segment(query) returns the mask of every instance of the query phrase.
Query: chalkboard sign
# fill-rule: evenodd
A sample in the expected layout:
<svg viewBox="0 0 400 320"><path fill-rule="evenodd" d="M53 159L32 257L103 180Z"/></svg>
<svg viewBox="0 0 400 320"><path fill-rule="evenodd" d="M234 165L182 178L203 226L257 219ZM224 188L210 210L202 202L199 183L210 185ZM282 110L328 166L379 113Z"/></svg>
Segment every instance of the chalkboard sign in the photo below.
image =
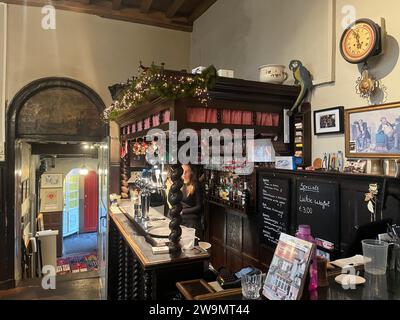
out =
<svg viewBox="0 0 400 320"><path fill-rule="evenodd" d="M339 250L340 241L339 224L340 220L339 207L339 187L337 183L307 179L297 179L296 184L296 195L297 225L305 224L310 225L312 234L317 240L318 246L329 251Z"/></svg>
<svg viewBox="0 0 400 320"><path fill-rule="evenodd" d="M270 247L275 248L278 242L281 232L287 233L289 226L290 201L289 194L289 180L281 179L277 179L273 177L265 175L260 175L258 183L258 211L261 217L261 238L263 243Z"/></svg>

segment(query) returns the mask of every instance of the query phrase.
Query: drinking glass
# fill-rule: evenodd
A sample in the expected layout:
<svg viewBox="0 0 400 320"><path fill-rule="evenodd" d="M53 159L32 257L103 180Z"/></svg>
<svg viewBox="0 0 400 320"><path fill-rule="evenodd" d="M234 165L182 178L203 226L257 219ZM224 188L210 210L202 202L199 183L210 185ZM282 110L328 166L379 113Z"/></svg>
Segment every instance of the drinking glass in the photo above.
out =
<svg viewBox="0 0 400 320"><path fill-rule="evenodd" d="M389 244L386 242L378 240L367 239L362 241L363 252L365 267L365 272L376 275L382 275L386 273L387 263L388 248Z"/></svg>
<svg viewBox="0 0 400 320"><path fill-rule="evenodd" d="M262 274L260 270L256 269L255 271L248 275L243 275L241 278L242 294L245 299L258 299L260 296L260 291L262 283Z"/></svg>

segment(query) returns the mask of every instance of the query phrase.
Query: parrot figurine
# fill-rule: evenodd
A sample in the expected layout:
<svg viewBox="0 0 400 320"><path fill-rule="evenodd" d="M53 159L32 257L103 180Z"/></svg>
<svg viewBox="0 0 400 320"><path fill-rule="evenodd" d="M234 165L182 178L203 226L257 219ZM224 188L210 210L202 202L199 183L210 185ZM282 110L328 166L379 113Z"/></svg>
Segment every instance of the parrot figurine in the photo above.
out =
<svg viewBox="0 0 400 320"><path fill-rule="evenodd" d="M295 81L295 85L300 85L301 89L300 93L296 101L293 106L288 112L288 116L292 116L294 112L301 104L307 96L311 90L313 86L312 80L312 76L309 71L305 68L299 60L292 60L289 65L289 69L293 72L293 74Z"/></svg>

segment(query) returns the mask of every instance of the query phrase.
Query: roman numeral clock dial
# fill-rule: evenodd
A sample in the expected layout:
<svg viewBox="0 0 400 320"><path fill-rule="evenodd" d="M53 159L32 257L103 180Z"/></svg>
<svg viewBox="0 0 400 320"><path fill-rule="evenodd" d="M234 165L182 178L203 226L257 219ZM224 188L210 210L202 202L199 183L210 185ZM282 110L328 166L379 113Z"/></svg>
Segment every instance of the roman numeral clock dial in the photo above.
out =
<svg viewBox="0 0 400 320"><path fill-rule="evenodd" d="M349 26L344 32L341 38L340 46L340 50L343 57L347 62L354 64L365 62L372 56L379 55L382 51L382 47L381 30L380 26L371 20L367 19L359 19Z"/></svg>

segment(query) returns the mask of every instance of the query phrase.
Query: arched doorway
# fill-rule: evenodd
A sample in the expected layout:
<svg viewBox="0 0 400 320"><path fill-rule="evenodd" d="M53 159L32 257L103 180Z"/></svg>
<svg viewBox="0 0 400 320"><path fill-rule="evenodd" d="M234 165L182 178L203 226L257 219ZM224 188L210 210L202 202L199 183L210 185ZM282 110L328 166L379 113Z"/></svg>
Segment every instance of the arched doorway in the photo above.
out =
<svg viewBox="0 0 400 320"><path fill-rule="evenodd" d="M19 267L19 262L21 258L21 224L21 213L17 205L20 201L22 196L20 190L23 185L21 179L22 171L20 167L21 163L21 151L18 146L22 143L28 145L35 143L40 145L46 143L56 146L63 152L67 149L73 150L78 142L104 142L108 134L108 129L101 119L105 106L101 98L91 88L76 80L65 78L52 77L40 79L32 82L21 89L11 101L7 110L6 127L7 183L6 197L7 209L7 228L5 249L7 247L7 273L9 279L16 279Z"/></svg>

